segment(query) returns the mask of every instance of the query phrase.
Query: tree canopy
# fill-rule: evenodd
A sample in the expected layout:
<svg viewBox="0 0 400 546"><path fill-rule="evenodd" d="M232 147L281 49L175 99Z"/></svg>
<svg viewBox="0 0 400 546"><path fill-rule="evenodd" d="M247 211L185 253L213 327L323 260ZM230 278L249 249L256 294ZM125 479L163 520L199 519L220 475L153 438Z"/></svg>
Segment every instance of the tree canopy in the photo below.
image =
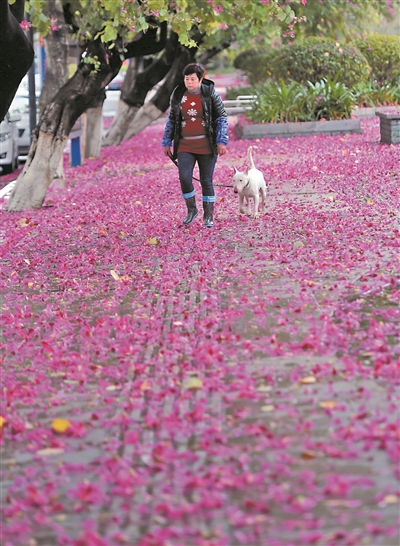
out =
<svg viewBox="0 0 400 546"><path fill-rule="evenodd" d="M94 2L90 0L63 0L64 13L72 31L81 40L86 41L100 38L102 42L113 44L118 38L122 38L125 44L131 42L138 33L147 31L152 25L167 22L173 31L178 34L180 42L184 45L194 45L192 34L193 26L201 34L205 34L211 39L221 30L233 31L239 26L244 25L249 27L250 34L254 35L262 30L266 33L277 32L277 21L289 24L295 15L291 5L277 0L237 0L233 3L229 0L177 0L172 2L165 0L149 0L145 1L129 0L98 0ZM45 16L46 0L28 0L26 5L32 24L43 36L58 24ZM296 0L290 4L300 4L306 0Z"/></svg>

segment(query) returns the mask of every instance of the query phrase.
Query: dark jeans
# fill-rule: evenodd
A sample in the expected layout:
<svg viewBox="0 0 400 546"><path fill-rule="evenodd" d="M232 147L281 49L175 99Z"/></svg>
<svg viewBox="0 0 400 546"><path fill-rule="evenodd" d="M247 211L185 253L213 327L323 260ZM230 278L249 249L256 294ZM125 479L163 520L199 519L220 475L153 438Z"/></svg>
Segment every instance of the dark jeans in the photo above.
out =
<svg viewBox="0 0 400 546"><path fill-rule="evenodd" d="M195 192L192 179L193 177L193 172L196 160L198 164L200 176L200 181L202 188L203 201L215 202L215 195L212 178L216 162L218 157L211 154L193 154L185 152L178 153L179 176L182 192L184 198L188 198L194 196Z"/></svg>

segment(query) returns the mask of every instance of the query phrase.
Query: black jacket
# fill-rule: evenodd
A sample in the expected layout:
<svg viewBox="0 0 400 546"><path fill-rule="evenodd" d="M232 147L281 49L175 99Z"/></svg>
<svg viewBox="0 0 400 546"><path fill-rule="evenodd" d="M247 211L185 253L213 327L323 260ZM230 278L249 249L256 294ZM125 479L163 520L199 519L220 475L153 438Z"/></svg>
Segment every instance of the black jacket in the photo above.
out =
<svg viewBox="0 0 400 546"><path fill-rule="evenodd" d="M217 155L217 144L228 144L228 123L227 116L224 105L220 96L214 87L214 82L204 78L201 85L201 97L206 131L212 147L214 155ZM182 120L181 113L181 100L186 90L186 86L182 83L175 88L171 96L169 117L166 124L162 141L162 146L171 146L173 142L173 158L176 160L179 141L181 138L181 124Z"/></svg>

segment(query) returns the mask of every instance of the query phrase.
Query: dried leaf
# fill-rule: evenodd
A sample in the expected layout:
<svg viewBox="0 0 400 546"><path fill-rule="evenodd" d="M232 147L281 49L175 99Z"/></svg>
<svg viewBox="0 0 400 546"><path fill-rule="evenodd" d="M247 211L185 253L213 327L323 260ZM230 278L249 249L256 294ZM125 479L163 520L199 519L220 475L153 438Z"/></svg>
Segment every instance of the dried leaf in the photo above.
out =
<svg viewBox="0 0 400 546"><path fill-rule="evenodd" d="M297 241L293 243L293 247L296 248L298 248L304 246L304 243L301 241Z"/></svg>
<svg viewBox="0 0 400 546"><path fill-rule="evenodd" d="M158 245L159 243L159 239L158 241L157 237L150 237L148 240L148 242L152 245Z"/></svg>
<svg viewBox="0 0 400 546"><path fill-rule="evenodd" d="M28 259L24 259L24 262L28 264L29 266L30 264L30 260Z"/></svg>
<svg viewBox="0 0 400 546"><path fill-rule="evenodd" d="M399 502L399 498L397 495L393 494L389 494L385 496L383 500L386 504L394 504Z"/></svg>
<svg viewBox="0 0 400 546"><path fill-rule="evenodd" d="M141 384L140 389L141 390L151 390L151 385L149 381L147 380L146 380Z"/></svg>
<svg viewBox="0 0 400 546"><path fill-rule="evenodd" d="M38 450L36 453L37 455L44 456L58 455L59 454L64 453L64 449L60 448L43 448L45 449Z"/></svg>
<svg viewBox="0 0 400 546"><path fill-rule="evenodd" d="M64 433L71 425L71 423L67 420L62 418L58 418L54 420L53 421L51 427L56 432Z"/></svg>
<svg viewBox="0 0 400 546"><path fill-rule="evenodd" d="M320 402L320 404L319 404L322 408L331 409L335 408L338 405L333 401L322 401L324 402Z"/></svg>
<svg viewBox="0 0 400 546"><path fill-rule="evenodd" d="M120 280L120 278L118 274L117 274L115 270L110 270L110 272L111 276L115 279L113 280Z"/></svg>
<svg viewBox="0 0 400 546"><path fill-rule="evenodd" d="M6 422L6 419L4 417L0 416L0 428L2 428Z"/></svg>
<svg viewBox="0 0 400 546"><path fill-rule="evenodd" d="M316 457L316 453L312 451L305 451L301 453L301 457L306 460L314 459Z"/></svg>
<svg viewBox="0 0 400 546"><path fill-rule="evenodd" d="M22 227L27 227L29 224L30 223L28 218L22 217L24 218L20 218L16 223L17 226Z"/></svg>
<svg viewBox="0 0 400 546"><path fill-rule="evenodd" d="M272 390L272 387L268 385L260 385L257 389L258 392L268 392Z"/></svg>
<svg viewBox="0 0 400 546"><path fill-rule="evenodd" d="M269 405L265 405L261 407L261 411L266 412L270 412L274 410L275 408L276 407L272 404L267 404Z"/></svg>
<svg viewBox="0 0 400 546"><path fill-rule="evenodd" d="M316 383L316 378L313 376L307 376L303 378L300 381L301 384L311 384Z"/></svg>
<svg viewBox="0 0 400 546"><path fill-rule="evenodd" d="M187 390L192 390L199 389L203 387L203 383L202 380L197 377L191 377L185 381L184 388Z"/></svg>

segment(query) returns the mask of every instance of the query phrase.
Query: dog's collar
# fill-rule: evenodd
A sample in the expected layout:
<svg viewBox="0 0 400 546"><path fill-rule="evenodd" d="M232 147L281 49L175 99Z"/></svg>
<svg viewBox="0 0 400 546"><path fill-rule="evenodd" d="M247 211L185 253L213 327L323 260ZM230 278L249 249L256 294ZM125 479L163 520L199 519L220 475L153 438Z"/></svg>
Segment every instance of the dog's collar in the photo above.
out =
<svg viewBox="0 0 400 546"><path fill-rule="evenodd" d="M245 186L244 186L242 191L249 185L250 181L250 176L247 183Z"/></svg>

